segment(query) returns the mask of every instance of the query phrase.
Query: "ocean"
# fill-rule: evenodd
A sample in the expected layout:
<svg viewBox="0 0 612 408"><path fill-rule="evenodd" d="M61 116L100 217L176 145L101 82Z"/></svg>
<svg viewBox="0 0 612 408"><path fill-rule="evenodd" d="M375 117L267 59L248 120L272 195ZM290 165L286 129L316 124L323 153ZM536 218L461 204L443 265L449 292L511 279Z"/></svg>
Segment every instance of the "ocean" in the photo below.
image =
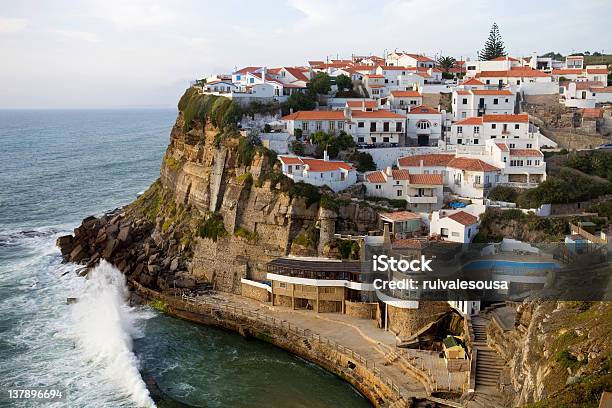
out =
<svg viewBox="0 0 612 408"><path fill-rule="evenodd" d="M162 406L230 407L366 407L370 404L351 386L314 365L263 342L246 340L234 333L193 324L166 316L146 307L131 307L126 300L127 292L123 276L111 265L102 262L85 280L76 276L77 265L63 264L54 240L75 228L87 215L98 215L130 202L156 179L176 113L173 109L149 110L0 110L0 308L0 389L38 387L63 390L65 399L44 406L57 407L144 407L153 405L145 383L154 381L167 397ZM40 405L34 401L0 399L0 406L30 407ZM78 303L68 304L68 297L78 298Z"/></svg>

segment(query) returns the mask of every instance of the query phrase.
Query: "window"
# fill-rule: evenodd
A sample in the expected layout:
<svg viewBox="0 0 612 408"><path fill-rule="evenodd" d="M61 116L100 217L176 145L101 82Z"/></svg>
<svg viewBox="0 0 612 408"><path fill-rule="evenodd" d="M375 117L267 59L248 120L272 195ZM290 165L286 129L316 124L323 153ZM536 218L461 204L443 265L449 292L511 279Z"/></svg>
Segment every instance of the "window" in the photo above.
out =
<svg viewBox="0 0 612 408"><path fill-rule="evenodd" d="M520 85L520 80L519 78L516 82L517 85Z"/></svg>
<svg viewBox="0 0 612 408"><path fill-rule="evenodd" d="M540 165L540 160L535 160L535 165L538 166Z"/></svg>
<svg viewBox="0 0 612 408"><path fill-rule="evenodd" d="M249 81L249 83L254 83L254 78L250 78Z"/></svg>
<svg viewBox="0 0 612 408"><path fill-rule="evenodd" d="M467 98L463 98L462 100L462 104L466 105L468 103L468 99Z"/></svg>
<svg viewBox="0 0 612 408"><path fill-rule="evenodd" d="M527 162L527 166L531 166L532 164L532 160L529 160L528 158Z"/></svg>
<svg viewBox="0 0 612 408"><path fill-rule="evenodd" d="M520 125L519 124L515 124L515 130L516 130L520 129Z"/></svg>
<svg viewBox="0 0 612 408"><path fill-rule="evenodd" d="M383 187L379 184L377 184L376 186L375 184L375 189L378 190L379 190Z"/></svg>
<svg viewBox="0 0 612 408"><path fill-rule="evenodd" d="M479 144L479 140L477 139L473 139L473 144L477 144L475 145Z"/></svg>
<svg viewBox="0 0 612 408"><path fill-rule="evenodd" d="M499 102L498 98L494 98L493 100L493 104L495 105L499 104Z"/></svg>
<svg viewBox="0 0 612 408"><path fill-rule="evenodd" d="M511 149L515 148L515 144L514 143L510 143L509 146Z"/></svg>
<svg viewBox="0 0 612 408"><path fill-rule="evenodd" d="M401 132L402 130L402 123L400 122L396 122L396 132Z"/></svg>
<svg viewBox="0 0 612 408"><path fill-rule="evenodd" d="M492 124L491 127L492 129L496 129L496 124Z"/></svg>
<svg viewBox="0 0 612 408"><path fill-rule="evenodd" d="M383 122L383 130L384 132L388 132L389 130L389 122Z"/></svg>
<svg viewBox="0 0 612 408"><path fill-rule="evenodd" d="M441 228L440 233L441 237L448 237L448 228Z"/></svg>
<svg viewBox="0 0 612 408"><path fill-rule="evenodd" d="M509 101L509 100L507 97L505 100L505 103L508 103Z"/></svg>
<svg viewBox="0 0 612 408"><path fill-rule="evenodd" d="M458 126L457 129L457 133L462 133L462 126Z"/></svg>
<svg viewBox="0 0 612 408"><path fill-rule="evenodd" d="M486 82L486 84L490 84L490 80L487 79Z"/></svg>
<svg viewBox="0 0 612 408"><path fill-rule="evenodd" d="M452 232L452 236L455 237L459 237L459 233L457 232Z"/></svg>
<svg viewBox="0 0 612 408"><path fill-rule="evenodd" d="M344 122L342 121L338 121L337 124L337 128L341 130L342 129L344 128Z"/></svg>
<svg viewBox="0 0 612 408"><path fill-rule="evenodd" d="M493 135L489 137L492 139L495 139L496 137L497 136Z"/></svg>
<svg viewBox="0 0 612 408"><path fill-rule="evenodd" d="M383 142L388 143L390 141L389 137L383 137Z"/></svg>
<svg viewBox="0 0 612 408"><path fill-rule="evenodd" d="M389 79L386 79L384 81L386 85L389 81L387 80Z"/></svg>
<svg viewBox="0 0 612 408"><path fill-rule="evenodd" d="M241 80L241 75L236 75L236 80L239 81Z"/></svg>
<svg viewBox="0 0 612 408"><path fill-rule="evenodd" d="M474 128L474 132L475 134L479 134L480 133L480 129L479 126L475 126Z"/></svg>
<svg viewBox="0 0 612 408"><path fill-rule="evenodd" d="M376 130L376 122L370 122L370 132L375 132Z"/></svg>
<svg viewBox="0 0 612 408"><path fill-rule="evenodd" d="M322 123L321 121L317 121L316 124L316 130L321 130L322 128Z"/></svg>
<svg viewBox="0 0 612 408"><path fill-rule="evenodd" d="M429 129L431 125L429 121L425 120L419 120L421 121L417 122L417 128L423 130Z"/></svg>
<svg viewBox="0 0 612 408"><path fill-rule="evenodd" d="M376 143L377 142L377 138L375 137L371 137L371 139L372 143Z"/></svg>
<svg viewBox="0 0 612 408"><path fill-rule="evenodd" d="M279 287L282 288L286 288L286 283L284 282L279 282Z"/></svg>
<svg viewBox="0 0 612 408"><path fill-rule="evenodd" d="M364 138L362 137L358 137L358 141L359 143L363 143L364 142Z"/></svg>
<svg viewBox="0 0 612 408"><path fill-rule="evenodd" d="M503 157L503 162L506 163L507 161L507 157Z"/></svg>
<svg viewBox="0 0 612 408"><path fill-rule="evenodd" d="M457 144L461 145L462 143L463 145L463 140L461 139L457 139Z"/></svg>
<svg viewBox="0 0 612 408"><path fill-rule="evenodd" d="M397 197L401 197L402 195L402 190L397 190L396 195Z"/></svg>
<svg viewBox="0 0 612 408"><path fill-rule="evenodd" d="M399 105L402 106L404 105L404 100L399 99L401 100L399 100Z"/></svg>
<svg viewBox="0 0 612 408"><path fill-rule="evenodd" d="M335 122L333 121L329 121L328 127L329 125L329 130L333 131L335 127Z"/></svg>
<svg viewBox="0 0 612 408"><path fill-rule="evenodd" d="M302 121L302 129L306 131L308 130L308 122L304 121L303 123Z"/></svg>
<svg viewBox="0 0 612 408"><path fill-rule="evenodd" d="M462 112L461 114L461 118L466 118L466 112Z"/></svg>
<svg viewBox="0 0 612 408"><path fill-rule="evenodd" d="M363 128L364 126L364 122L358 122L358 128Z"/></svg>
<svg viewBox="0 0 612 408"><path fill-rule="evenodd" d="M526 146L526 148L530 149L531 147L532 149L532 144L531 143L527 143Z"/></svg>

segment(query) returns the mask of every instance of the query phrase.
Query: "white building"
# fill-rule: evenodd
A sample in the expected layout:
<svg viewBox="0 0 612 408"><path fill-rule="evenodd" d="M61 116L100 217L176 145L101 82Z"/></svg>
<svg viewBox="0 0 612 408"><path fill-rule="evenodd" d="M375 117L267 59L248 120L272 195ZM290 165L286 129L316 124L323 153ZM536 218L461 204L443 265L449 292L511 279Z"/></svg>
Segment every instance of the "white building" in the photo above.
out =
<svg viewBox="0 0 612 408"><path fill-rule="evenodd" d="M560 103L563 103L566 107L585 108L594 108L597 103L612 103L612 87L605 87L601 82L585 81L573 81L569 82L564 82L560 84Z"/></svg>
<svg viewBox="0 0 612 408"><path fill-rule="evenodd" d="M473 117L481 116L485 114L513 114L515 109L516 95L508 89L454 89L452 96L452 103L453 119L458 120Z"/></svg>
<svg viewBox="0 0 612 408"><path fill-rule="evenodd" d="M428 57L423 55L413 54L401 52L393 52L388 55L386 59L387 65L404 66L409 67L432 68L435 66L435 61Z"/></svg>
<svg viewBox="0 0 612 408"><path fill-rule="evenodd" d="M507 70L483 71L474 76L486 85L500 87L507 87L515 93L520 92L526 95L548 95L558 93L558 88L554 83L551 75L542 71L533 69L529 67L514 67Z"/></svg>
<svg viewBox="0 0 612 408"><path fill-rule="evenodd" d="M508 140L501 142L495 142L490 140L487 144L487 151L491 159L491 163L501 169L501 175L500 182L496 183L517 187L526 188L536 187L540 183L546 179L546 163L544 160L543 153L537 149L526 147L530 144L521 143L520 141Z"/></svg>
<svg viewBox="0 0 612 408"><path fill-rule="evenodd" d="M411 144L421 146L437 145L438 141L441 139L443 126L443 114L436 109L424 105L413 107L408 104L407 119L407 136Z"/></svg>
<svg viewBox="0 0 612 408"><path fill-rule="evenodd" d="M388 95L389 89L385 84L385 76L381 74L368 74L363 77L363 83L368 94L372 98L377 99L385 97Z"/></svg>
<svg viewBox="0 0 612 408"><path fill-rule="evenodd" d="M408 110L408 106L413 108L422 105L423 99L423 95L419 91L409 90L393 90L390 92L389 99L391 108L397 111L403 111L400 113L406 113Z"/></svg>
<svg viewBox="0 0 612 408"><path fill-rule="evenodd" d="M294 156L278 156L282 166L282 173L296 182L303 182L317 186L321 186L326 185L336 192L343 190L356 183L357 179L355 169L348 163L341 161L332 161L328 159L326 151L323 159L318 159Z"/></svg>
<svg viewBox="0 0 612 408"><path fill-rule="evenodd" d="M460 120L452 124L450 134L446 139L447 144L452 145L477 145L484 146L486 140L493 139L535 139L533 147L537 147L537 140L534 135L530 133L529 116L525 113L520 114L509 114L505 115L493 114L488 114L478 117L471 117Z"/></svg>
<svg viewBox="0 0 612 408"><path fill-rule="evenodd" d="M409 206L413 211L424 212L429 212L442 207L443 203L443 179L442 174L410 174L409 170L391 169L389 166L386 170L367 173L365 183L367 194L368 196L385 198L390 199L402 199L406 200Z"/></svg>
<svg viewBox="0 0 612 408"><path fill-rule="evenodd" d="M478 232L479 223L478 218L473 215L461 210L442 210L431 213L430 232L430 236L438 236L447 241L462 243L470 243Z"/></svg>
<svg viewBox="0 0 612 408"><path fill-rule="evenodd" d="M408 170L410 174L442 174L444 186L448 188L455 194L462 197L471 198L483 198L488 190L501 181L501 169L490 164L480 159L468 157L460 157L453 154L426 154L409 156L398 159L398 168Z"/></svg>

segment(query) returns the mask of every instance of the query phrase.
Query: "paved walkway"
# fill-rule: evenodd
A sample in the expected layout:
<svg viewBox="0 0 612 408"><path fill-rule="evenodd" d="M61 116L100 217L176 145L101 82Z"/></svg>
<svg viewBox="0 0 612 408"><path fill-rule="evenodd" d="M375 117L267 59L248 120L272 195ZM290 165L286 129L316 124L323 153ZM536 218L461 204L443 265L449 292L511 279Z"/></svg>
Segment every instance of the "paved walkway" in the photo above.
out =
<svg viewBox="0 0 612 408"><path fill-rule="evenodd" d="M419 368L423 367L434 378L440 390L448 390L449 380L452 391L461 392L467 377L464 373L452 373L450 377L444 361L436 352L400 349L396 347L396 336L391 332L377 328L375 320L357 318L342 314L326 313L317 314L311 311L292 310L285 307L273 306L269 303L264 303L240 296L217 292L213 297L219 301L261 312L296 325L300 327L329 338L353 350L372 362L388 377L401 386L403 394L420 398L426 398L426 389L402 364L402 360L407 362Z"/></svg>

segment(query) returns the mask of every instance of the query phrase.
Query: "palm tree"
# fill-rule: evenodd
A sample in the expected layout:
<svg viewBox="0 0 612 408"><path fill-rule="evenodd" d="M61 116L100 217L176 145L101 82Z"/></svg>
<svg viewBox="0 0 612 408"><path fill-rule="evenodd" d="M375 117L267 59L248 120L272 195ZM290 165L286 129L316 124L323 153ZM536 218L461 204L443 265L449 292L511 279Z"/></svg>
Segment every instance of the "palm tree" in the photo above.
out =
<svg viewBox="0 0 612 408"><path fill-rule="evenodd" d="M456 59L450 56L442 56L438 59L438 63L443 72L448 73L450 69L454 67L456 63Z"/></svg>

